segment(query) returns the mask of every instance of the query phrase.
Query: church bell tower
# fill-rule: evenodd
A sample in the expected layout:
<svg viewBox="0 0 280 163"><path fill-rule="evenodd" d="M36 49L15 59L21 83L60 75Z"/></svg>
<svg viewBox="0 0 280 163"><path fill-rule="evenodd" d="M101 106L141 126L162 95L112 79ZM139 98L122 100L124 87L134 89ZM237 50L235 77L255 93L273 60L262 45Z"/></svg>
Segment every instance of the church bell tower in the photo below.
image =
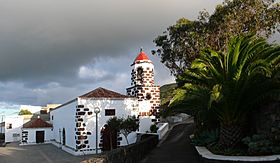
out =
<svg viewBox="0 0 280 163"><path fill-rule="evenodd" d="M131 78L131 85L127 90L127 95L137 97L137 98L139 102L139 118L144 117L150 117L153 122L159 122L159 117L160 95L160 86L155 86L154 81L154 66L152 62L145 53L144 53L141 48L140 53L139 53L134 61L131 66L132 67Z"/></svg>

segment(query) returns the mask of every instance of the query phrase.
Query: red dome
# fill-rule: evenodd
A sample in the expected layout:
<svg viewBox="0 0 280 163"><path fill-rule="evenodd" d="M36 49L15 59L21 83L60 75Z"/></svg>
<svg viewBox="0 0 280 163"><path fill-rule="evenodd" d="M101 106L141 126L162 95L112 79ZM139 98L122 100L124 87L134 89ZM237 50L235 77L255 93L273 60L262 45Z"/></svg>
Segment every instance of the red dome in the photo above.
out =
<svg viewBox="0 0 280 163"><path fill-rule="evenodd" d="M148 56L142 51L141 51L136 58L135 61L144 60L149 60Z"/></svg>

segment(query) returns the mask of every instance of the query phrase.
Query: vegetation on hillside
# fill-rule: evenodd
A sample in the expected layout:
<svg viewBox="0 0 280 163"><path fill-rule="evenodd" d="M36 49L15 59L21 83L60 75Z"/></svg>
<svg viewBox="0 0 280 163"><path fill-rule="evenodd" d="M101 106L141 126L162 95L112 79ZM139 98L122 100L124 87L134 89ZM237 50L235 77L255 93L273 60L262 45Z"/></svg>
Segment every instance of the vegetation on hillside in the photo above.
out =
<svg viewBox="0 0 280 163"><path fill-rule="evenodd" d="M32 115L32 113L28 110L23 109L19 111L21 112L17 113L20 115Z"/></svg>
<svg viewBox="0 0 280 163"><path fill-rule="evenodd" d="M165 33L154 40L159 49L152 52L161 56L161 61L169 68L172 74L176 76L177 88L163 97L173 97L164 100L163 111L164 115L175 112L182 112L192 114L195 118L195 136L193 140L194 143L206 145L213 152L225 154L264 154L279 153L280 140L272 137L276 133L280 132L280 123L275 121L272 135L265 133L253 133L256 126L250 122L251 117L256 109L266 104L270 104L274 102L280 105L280 46L277 44L269 44L266 40L274 33L280 31L279 25L280 21L280 4L272 0L226 0L223 4L217 6L215 12L211 15L205 11L200 12L199 20L191 21L184 18L178 20L176 24L169 27Z"/></svg>
<svg viewBox="0 0 280 163"><path fill-rule="evenodd" d="M160 91L161 105L166 105L166 104L168 105L170 100L173 98L172 93L177 87L177 84L175 83L171 83L173 84L167 84L160 87Z"/></svg>
<svg viewBox="0 0 280 163"><path fill-rule="evenodd" d="M201 11L197 20L192 21L185 18L179 19L176 24L171 26L161 35L157 37L154 41L158 49L151 52L160 56L162 63L168 67L172 74L176 76L181 74L190 66L192 61L199 56L200 51L206 48L210 48L216 51L220 51L221 52L227 50L227 44L232 36L252 33L259 37L270 37L272 33L279 32L280 14L280 3L276 3L275 0L225 0L222 4L217 6L215 12L211 15L206 11Z"/></svg>

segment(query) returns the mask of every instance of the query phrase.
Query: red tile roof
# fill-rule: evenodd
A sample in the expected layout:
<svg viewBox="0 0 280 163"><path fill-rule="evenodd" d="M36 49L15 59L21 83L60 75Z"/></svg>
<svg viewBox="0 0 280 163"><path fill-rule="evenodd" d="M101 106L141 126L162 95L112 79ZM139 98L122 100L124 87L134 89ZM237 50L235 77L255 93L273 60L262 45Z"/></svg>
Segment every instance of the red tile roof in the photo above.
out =
<svg viewBox="0 0 280 163"><path fill-rule="evenodd" d="M142 51L141 51L136 58L135 61L145 60L149 60L148 56Z"/></svg>
<svg viewBox="0 0 280 163"><path fill-rule="evenodd" d="M34 119L24 124L23 123L23 128L48 128L52 127L52 124L50 124L40 118L36 118L38 119Z"/></svg>
<svg viewBox="0 0 280 163"><path fill-rule="evenodd" d="M115 98L119 99L128 98L132 98L129 96L125 95L109 90L108 90L104 88L100 87L96 89L81 96L78 97L83 98Z"/></svg>

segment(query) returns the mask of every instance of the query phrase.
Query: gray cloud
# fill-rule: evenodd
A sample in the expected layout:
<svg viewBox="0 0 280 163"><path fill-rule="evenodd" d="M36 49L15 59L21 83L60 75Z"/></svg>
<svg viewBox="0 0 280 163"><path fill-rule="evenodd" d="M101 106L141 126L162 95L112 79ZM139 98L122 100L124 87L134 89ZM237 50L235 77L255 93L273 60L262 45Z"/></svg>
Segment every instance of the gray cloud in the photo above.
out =
<svg viewBox="0 0 280 163"><path fill-rule="evenodd" d="M163 0L143 1L121 0L116 1L110 0L97 1L87 0L80 1L72 0L46 0L6 1L2 0L0 7L0 76L1 88L0 98L4 101L20 104L31 104L42 105L48 102L60 102L100 86L108 87L117 91L124 92L124 88L129 85L130 75L130 68L129 66L138 52L140 46L144 46L146 52L149 53L153 46L152 40L169 26L175 22L178 18L183 17L194 19L197 17L199 11L205 8L212 12L215 6L223 0L213 0L206 3L204 0L177 0L171 1ZM168 72L159 62L158 58L151 56L157 68L157 81L161 84L173 81Z"/></svg>

